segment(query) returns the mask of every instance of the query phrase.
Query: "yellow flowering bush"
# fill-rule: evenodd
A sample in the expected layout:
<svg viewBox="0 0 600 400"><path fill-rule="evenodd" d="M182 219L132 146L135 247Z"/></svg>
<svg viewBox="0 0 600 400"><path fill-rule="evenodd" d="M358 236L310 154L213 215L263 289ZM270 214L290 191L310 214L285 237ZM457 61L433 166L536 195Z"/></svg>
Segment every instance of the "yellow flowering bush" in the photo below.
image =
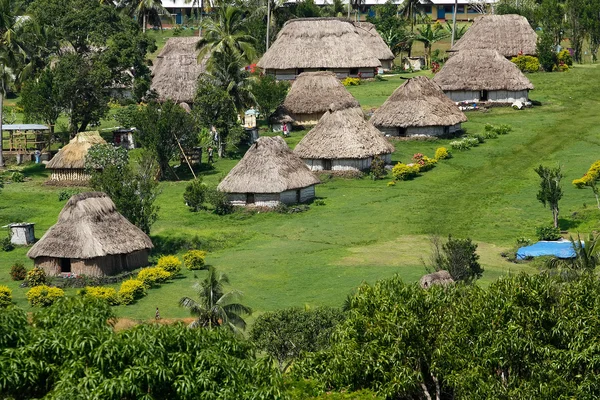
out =
<svg viewBox="0 0 600 400"><path fill-rule="evenodd" d="M46 283L46 275L45 271L41 268L37 267L34 267L33 269L27 272L26 276L26 280L29 286L32 287L43 285Z"/></svg>
<svg viewBox="0 0 600 400"><path fill-rule="evenodd" d="M572 184L578 188L583 188L587 186L591 186L594 182L600 179L600 160L593 163L586 173L585 173L583 177L573 180Z"/></svg>
<svg viewBox="0 0 600 400"><path fill-rule="evenodd" d="M435 155L435 159L438 160L449 159L451 156L450 152L444 147L440 147L436 149Z"/></svg>
<svg viewBox="0 0 600 400"><path fill-rule="evenodd" d="M131 279L122 282L120 289L118 293L121 304L130 304L134 301L143 297L148 293L146 287L142 281L135 279Z"/></svg>
<svg viewBox="0 0 600 400"><path fill-rule="evenodd" d="M357 86L361 84L361 79L359 78L346 77L346 78L342 80L342 84L345 86Z"/></svg>
<svg viewBox="0 0 600 400"><path fill-rule="evenodd" d="M111 305L116 305L120 304L119 296L114 288L106 287L89 287L89 286L84 289L82 294L91 297L99 299L106 301Z"/></svg>
<svg viewBox="0 0 600 400"><path fill-rule="evenodd" d="M404 164L399 162L399 163L395 165L392 169L392 174L396 180L408 180L412 179L418 175L419 171L419 165L410 165Z"/></svg>
<svg viewBox="0 0 600 400"><path fill-rule="evenodd" d="M30 305L36 307L34 306L44 307L48 306L52 304L57 300L64 297L64 292L61 288L51 287L44 285L40 285L32 288L26 293L26 296Z"/></svg>
<svg viewBox="0 0 600 400"><path fill-rule="evenodd" d="M168 272L173 276L177 275L181 270L181 260L177 257L173 255L167 255L159 258L156 266L161 268Z"/></svg>
<svg viewBox="0 0 600 400"><path fill-rule="evenodd" d="M12 304L12 291L6 286L4 286L0 285L0 308L4 308L7 307Z"/></svg>
<svg viewBox="0 0 600 400"><path fill-rule="evenodd" d="M171 278L171 274L167 271L160 267L152 267L148 268L145 268L140 271L137 276L137 280L141 281L144 285L148 288L158 285L165 282Z"/></svg>
<svg viewBox="0 0 600 400"><path fill-rule="evenodd" d="M205 258L207 253L205 251L197 250L191 250L184 254L183 258L185 266L190 270L199 270L205 268Z"/></svg>

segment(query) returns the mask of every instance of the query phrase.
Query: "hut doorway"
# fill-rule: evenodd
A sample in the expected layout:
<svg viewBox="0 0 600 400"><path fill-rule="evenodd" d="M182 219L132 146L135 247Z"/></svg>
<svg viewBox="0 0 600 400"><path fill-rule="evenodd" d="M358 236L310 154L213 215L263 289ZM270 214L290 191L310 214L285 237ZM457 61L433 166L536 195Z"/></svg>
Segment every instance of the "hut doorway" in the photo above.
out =
<svg viewBox="0 0 600 400"><path fill-rule="evenodd" d="M403 137L407 135L407 128L405 127L399 127L398 130L398 136L402 136Z"/></svg>
<svg viewBox="0 0 600 400"><path fill-rule="evenodd" d="M296 190L296 203L300 203L301 201L301 190Z"/></svg>
<svg viewBox="0 0 600 400"><path fill-rule="evenodd" d="M61 273L70 273L71 271L71 259L67 258L61 258L60 261Z"/></svg>
<svg viewBox="0 0 600 400"><path fill-rule="evenodd" d="M486 90L482 90L480 98L480 101L488 101L489 95L488 96L488 91Z"/></svg>
<svg viewBox="0 0 600 400"><path fill-rule="evenodd" d="M332 168L332 160L328 159L324 159L323 158L322 163L323 170L331 170Z"/></svg>
<svg viewBox="0 0 600 400"><path fill-rule="evenodd" d="M254 193L247 193L246 198L246 204L254 204L255 202L255 198Z"/></svg>

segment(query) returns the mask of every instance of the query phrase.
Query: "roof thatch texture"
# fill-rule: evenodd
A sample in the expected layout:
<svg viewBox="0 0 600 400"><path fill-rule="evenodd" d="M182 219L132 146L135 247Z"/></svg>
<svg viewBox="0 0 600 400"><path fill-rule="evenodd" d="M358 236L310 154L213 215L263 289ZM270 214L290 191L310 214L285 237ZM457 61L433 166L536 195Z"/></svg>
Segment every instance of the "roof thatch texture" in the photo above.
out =
<svg viewBox="0 0 600 400"><path fill-rule="evenodd" d="M303 159L363 159L378 155L391 153L395 150L393 145L384 138L383 134L370 123L365 120L363 112L360 107L333 109L325 113L316 126L304 136L293 151Z"/></svg>
<svg viewBox="0 0 600 400"><path fill-rule="evenodd" d="M279 33L276 40L256 65L260 68L265 69L325 68L359 68L378 67L382 64L361 38L352 22L348 20L336 18L302 18L287 21Z"/></svg>
<svg viewBox="0 0 600 400"><path fill-rule="evenodd" d="M487 90L500 90L517 91L535 88L525 75L518 69L516 65L502 56L496 50L464 50L451 57L433 79L444 91L466 90L470 91Z"/></svg>
<svg viewBox="0 0 600 400"><path fill-rule="evenodd" d="M387 127L403 127L450 126L467 121L466 117L456 104L446 96L440 87L425 76L417 76L406 81L376 110L370 120L373 125Z"/></svg>
<svg viewBox="0 0 600 400"><path fill-rule="evenodd" d="M380 60L392 60L396 58L393 53L377 31L374 24L367 22L354 22L358 33L374 55Z"/></svg>
<svg viewBox="0 0 600 400"><path fill-rule="evenodd" d="M333 72L321 71L317 72L305 72L299 75L291 87L283 103L283 108L287 113L296 114L304 114L323 113L329 110L332 106L336 109L351 107L358 107L359 103L337 78Z"/></svg>
<svg viewBox="0 0 600 400"><path fill-rule="evenodd" d="M475 49L484 49L497 50L503 57L512 57L517 55L521 52L526 55L535 55L536 51L537 35L525 17L518 15L510 14L508 15L487 15L476 18L474 23L460 39L456 42L450 51L457 51Z"/></svg>
<svg viewBox="0 0 600 400"><path fill-rule="evenodd" d="M419 283L422 288L426 289L434 285L439 285L446 286L455 282L449 272L445 270L441 270L439 271L425 275L420 279Z"/></svg>
<svg viewBox="0 0 600 400"><path fill-rule="evenodd" d="M85 157L90 147L96 144L106 144L106 142L100 135L98 131L91 131L87 132L80 132L50 160L46 166L47 169L83 169L85 165Z"/></svg>
<svg viewBox="0 0 600 400"><path fill-rule="evenodd" d="M115 203L103 192L89 192L72 196L60 213L57 221L28 252L27 256L33 259L40 257L89 259L109 255L128 254L140 250L153 248L151 240L147 235L116 211Z"/></svg>
<svg viewBox="0 0 600 400"><path fill-rule="evenodd" d="M200 74L206 72L206 65L207 57L204 58L201 63L198 63L196 45L199 39L198 37L174 37L168 39L165 45L155 60L152 70L153 79L152 80L151 89L157 92L159 101L166 101L168 98L178 103L182 102L193 103L196 92L197 80Z"/></svg>
<svg viewBox="0 0 600 400"><path fill-rule="evenodd" d="M280 136L274 137L261 137L252 145L241 160L229 173L218 186L218 190L230 193L280 193L288 190L299 189L320 183L319 179L314 175L300 158L292 152L284 140Z"/></svg>

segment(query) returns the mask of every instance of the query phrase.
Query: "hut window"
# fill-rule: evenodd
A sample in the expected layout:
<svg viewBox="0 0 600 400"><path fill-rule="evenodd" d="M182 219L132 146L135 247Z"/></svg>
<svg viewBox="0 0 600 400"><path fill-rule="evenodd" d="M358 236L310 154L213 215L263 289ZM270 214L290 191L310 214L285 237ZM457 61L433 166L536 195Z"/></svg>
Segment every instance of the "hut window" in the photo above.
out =
<svg viewBox="0 0 600 400"><path fill-rule="evenodd" d="M357 68L351 68L349 72L349 75L354 76L354 75L358 75L359 71L359 69Z"/></svg>
<svg viewBox="0 0 600 400"><path fill-rule="evenodd" d="M432 11L432 6L430 5L427 5L423 6L423 9L425 13L430 14Z"/></svg>
<svg viewBox="0 0 600 400"><path fill-rule="evenodd" d="M399 127L398 130L398 135L401 136L406 136L407 134L407 128L405 127Z"/></svg>
<svg viewBox="0 0 600 400"><path fill-rule="evenodd" d="M457 8L457 13L464 13L465 11L465 6L463 5L458 5Z"/></svg>
<svg viewBox="0 0 600 400"><path fill-rule="evenodd" d="M445 5L444 7L444 11L447 13L453 13L453 7L455 6L451 5Z"/></svg>
<svg viewBox="0 0 600 400"><path fill-rule="evenodd" d="M487 101L488 99L488 91L486 90L482 90L481 93L480 97L480 101Z"/></svg>
<svg viewBox="0 0 600 400"><path fill-rule="evenodd" d="M254 204L255 202L255 198L254 193L247 193L246 198L246 203L249 204Z"/></svg>
<svg viewBox="0 0 600 400"><path fill-rule="evenodd" d="M70 273L71 271L71 260L67 258L61 258L60 261L61 273Z"/></svg>
<svg viewBox="0 0 600 400"><path fill-rule="evenodd" d="M328 159L323 159L322 162L323 170L331 170L332 168L332 161Z"/></svg>

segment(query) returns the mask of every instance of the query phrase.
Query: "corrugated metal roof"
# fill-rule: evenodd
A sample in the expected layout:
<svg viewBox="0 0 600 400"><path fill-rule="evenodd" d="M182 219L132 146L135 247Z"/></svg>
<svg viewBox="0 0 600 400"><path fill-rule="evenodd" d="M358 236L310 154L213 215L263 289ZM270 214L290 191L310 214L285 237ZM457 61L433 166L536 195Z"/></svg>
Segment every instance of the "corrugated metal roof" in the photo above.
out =
<svg viewBox="0 0 600 400"><path fill-rule="evenodd" d="M2 125L2 130L5 131L26 130L49 130L49 127L39 124L4 124L6 125Z"/></svg>

